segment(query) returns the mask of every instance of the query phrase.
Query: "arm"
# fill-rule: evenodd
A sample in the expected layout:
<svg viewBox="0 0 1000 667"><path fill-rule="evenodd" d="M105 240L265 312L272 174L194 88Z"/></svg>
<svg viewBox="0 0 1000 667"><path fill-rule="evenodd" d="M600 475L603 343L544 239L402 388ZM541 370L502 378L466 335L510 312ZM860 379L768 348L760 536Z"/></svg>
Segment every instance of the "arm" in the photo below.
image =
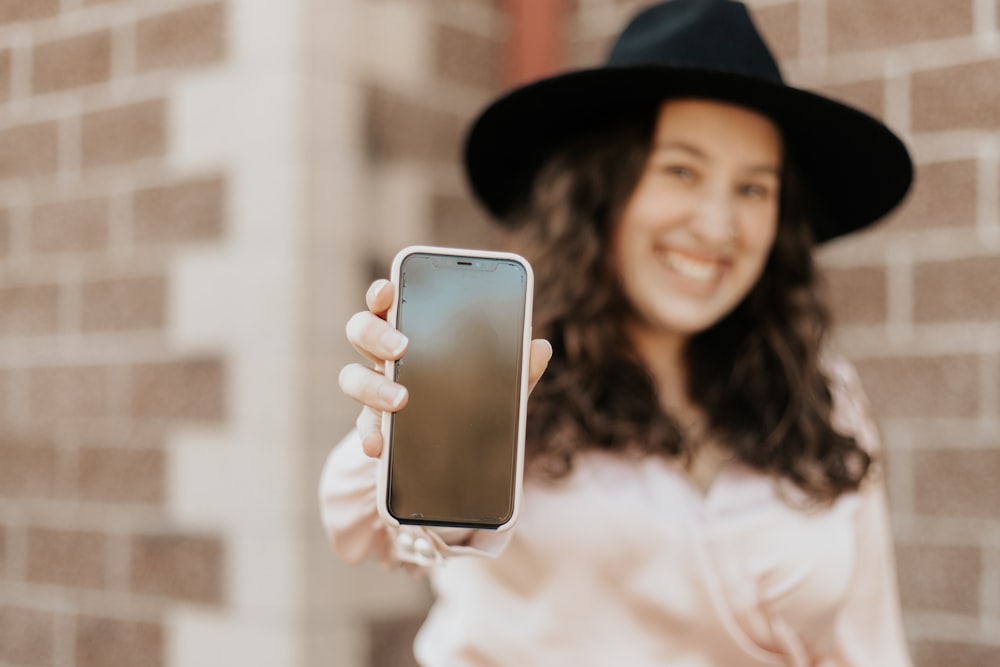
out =
<svg viewBox="0 0 1000 667"><path fill-rule="evenodd" d="M401 358L405 354L407 339L384 320L395 294L392 283L380 279L371 285L366 296L368 310L357 313L348 321L346 331L349 342L372 365L350 364L342 369L339 379L341 390L363 406L355 429L333 450L324 467L319 490L323 521L334 549L347 562L356 562L372 557L389 564L402 564L425 568L449 556L465 554L497 556L507 543L509 532L498 534L492 531L410 526L396 527L387 525L378 514L376 495L378 476L378 461L383 445L380 427L383 411L398 411L406 405L408 395L404 387L384 376L379 370L387 361ZM553 350L546 340L534 340L531 345L529 365L529 387L533 387L546 367Z"/></svg>
<svg viewBox="0 0 1000 667"><path fill-rule="evenodd" d="M834 421L837 428L853 435L864 449L876 457L875 470L859 491L859 505L856 517L857 550L854 578L842 609L836 618L834 632L834 656L822 667L878 665L882 667L910 667L911 662L902 625L888 507L884 482L884 463L881 459L882 448L877 427L855 369L845 360L836 358L830 366L831 383L834 397Z"/></svg>
<svg viewBox="0 0 1000 667"><path fill-rule="evenodd" d="M488 531L409 526L398 528L385 524L376 509L376 494L378 460L367 456L362 449L361 437L353 430L330 453L323 470L320 485L320 499L322 519L334 551L347 563L356 563L371 557L389 565L403 565L413 569L422 570L451 556L463 555L498 556L509 539L509 532L501 534Z"/></svg>
<svg viewBox="0 0 1000 667"><path fill-rule="evenodd" d="M878 665L882 667L909 667L911 663L902 626L887 504L883 485L872 480L861 493L856 525L858 541L854 579L844 604L835 621L833 659L823 667Z"/></svg>

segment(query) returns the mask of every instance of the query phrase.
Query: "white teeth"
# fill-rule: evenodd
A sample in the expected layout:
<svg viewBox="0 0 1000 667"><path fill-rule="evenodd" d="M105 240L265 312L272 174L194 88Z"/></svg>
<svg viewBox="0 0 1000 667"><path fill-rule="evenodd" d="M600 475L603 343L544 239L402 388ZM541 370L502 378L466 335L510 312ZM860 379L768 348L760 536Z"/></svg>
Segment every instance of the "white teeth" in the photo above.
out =
<svg viewBox="0 0 1000 667"><path fill-rule="evenodd" d="M699 260L683 254L675 252L668 252L665 256L668 266L674 271L684 277L695 280L706 282L712 281L716 279L720 270L719 262Z"/></svg>

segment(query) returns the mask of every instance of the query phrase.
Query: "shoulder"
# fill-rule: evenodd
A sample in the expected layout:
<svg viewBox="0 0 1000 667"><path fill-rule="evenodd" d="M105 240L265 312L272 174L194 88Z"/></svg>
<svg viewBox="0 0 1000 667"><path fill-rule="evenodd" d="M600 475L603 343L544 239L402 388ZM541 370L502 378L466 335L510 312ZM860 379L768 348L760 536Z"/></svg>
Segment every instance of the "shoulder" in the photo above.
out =
<svg viewBox="0 0 1000 667"><path fill-rule="evenodd" d="M821 359L821 368L827 379L832 401L831 421L834 428L844 434L854 437L860 446L872 455L880 449L880 440L870 403L862 385L860 377L854 364L838 351L826 350Z"/></svg>
<svg viewBox="0 0 1000 667"><path fill-rule="evenodd" d="M829 348L822 351L819 361L820 367L831 386L831 391L842 390L860 390L861 384L855 365L841 352Z"/></svg>

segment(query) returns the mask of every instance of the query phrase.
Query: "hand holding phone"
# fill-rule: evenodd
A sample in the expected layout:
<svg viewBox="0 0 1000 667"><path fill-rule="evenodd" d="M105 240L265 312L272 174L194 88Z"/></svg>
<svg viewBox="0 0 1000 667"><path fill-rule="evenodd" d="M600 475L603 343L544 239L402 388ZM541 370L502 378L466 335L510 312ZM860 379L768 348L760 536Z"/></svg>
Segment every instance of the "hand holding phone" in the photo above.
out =
<svg viewBox="0 0 1000 667"><path fill-rule="evenodd" d="M396 286L396 298L386 319L410 340L401 359L386 362L385 377L405 386L410 394L405 408L396 413L383 414L383 442L378 502L383 517L391 523L503 529L513 524L519 509L523 469L524 421L529 378L530 320L533 279L529 263L514 254L413 246L400 252L393 263L392 281Z"/></svg>

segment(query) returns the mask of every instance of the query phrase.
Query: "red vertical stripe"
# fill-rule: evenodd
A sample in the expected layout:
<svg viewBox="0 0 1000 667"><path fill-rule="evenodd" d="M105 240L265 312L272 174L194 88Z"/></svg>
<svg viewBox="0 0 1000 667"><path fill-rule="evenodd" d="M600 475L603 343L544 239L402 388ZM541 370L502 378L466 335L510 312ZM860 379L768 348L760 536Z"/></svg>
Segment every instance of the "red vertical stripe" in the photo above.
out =
<svg viewBox="0 0 1000 667"><path fill-rule="evenodd" d="M506 0L505 5L510 24L510 37L507 49L505 83L508 87L524 83L553 73L563 66L563 27L566 11L566 0Z"/></svg>

